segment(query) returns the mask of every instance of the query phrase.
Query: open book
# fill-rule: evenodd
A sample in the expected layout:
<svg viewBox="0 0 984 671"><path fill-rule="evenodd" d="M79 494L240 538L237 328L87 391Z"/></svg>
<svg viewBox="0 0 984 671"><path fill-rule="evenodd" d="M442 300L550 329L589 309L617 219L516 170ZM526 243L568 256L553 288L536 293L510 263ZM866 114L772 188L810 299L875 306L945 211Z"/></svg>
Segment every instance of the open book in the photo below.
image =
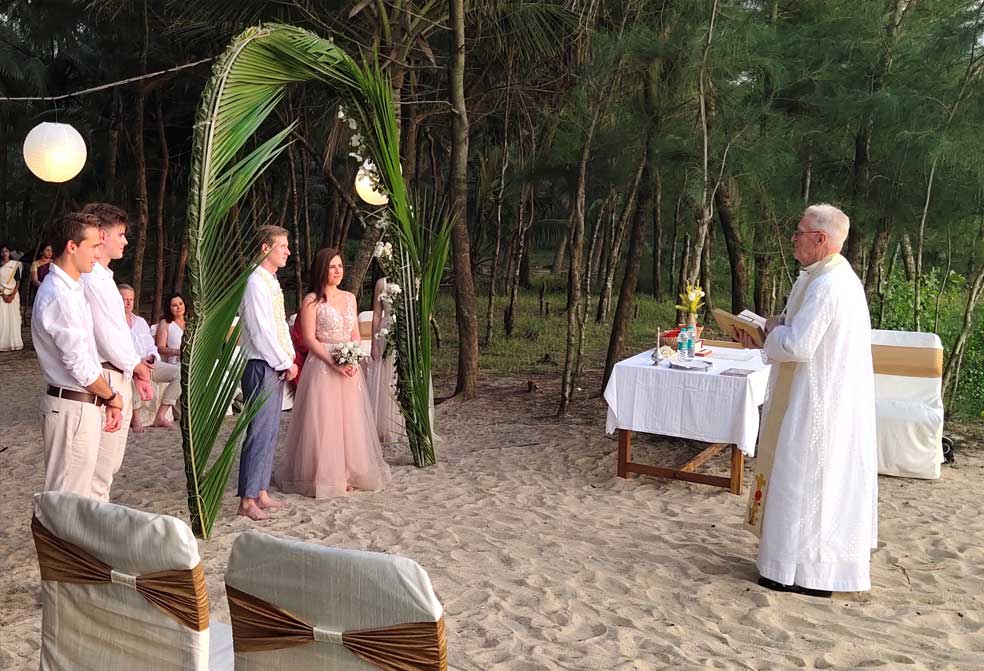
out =
<svg viewBox="0 0 984 671"><path fill-rule="evenodd" d="M720 330L732 338L734 330L739 330L749 335L758 348L763 347L765 340L764 328L766 323L766 319L748 310L743 311L736 316L724 310L718 309L712 309L712 314Z"/></svg>

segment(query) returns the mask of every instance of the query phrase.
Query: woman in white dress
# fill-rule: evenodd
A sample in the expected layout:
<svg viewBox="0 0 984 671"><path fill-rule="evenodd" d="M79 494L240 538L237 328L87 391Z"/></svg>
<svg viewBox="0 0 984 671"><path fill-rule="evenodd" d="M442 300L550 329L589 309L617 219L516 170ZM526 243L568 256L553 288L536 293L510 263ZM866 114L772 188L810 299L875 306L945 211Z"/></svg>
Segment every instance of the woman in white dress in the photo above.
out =
<svg viewBox="0 0 984 671"><path fill-rule="evenodd" d="M0 248L0 303L0 351L14 351L23 349L23 342L21 334L21 317L19 289L22 265L20 261L11 259L10 248L4 244Z"/></svg>
<svg viewBox="0 0 984 671"><path fill-rule="evenodd" d="M375 417L377 433L382 444L407 444L404 419L395 396L396 386L395 349L389 345L387 337L393 327L392 302L395 295L393 289L400 290L398 286L388 283L386 277L381 277L375 283L373 297L373 311L371 353L371 358L367 366L368 390Z"/></svg>
<svg viewBox="0 0 984 671"><path fill-rule="evenodd" d="M158 325L155 336L155 342L160 356L163 361L170 364L180 364L181 344L186 322L185 321L187 306L184 297L179 293L174 293L169 296L164 304L164 315ZM173 421L163 417L159 412L154 422L155 426L169 427L173 425Z"/></svg>

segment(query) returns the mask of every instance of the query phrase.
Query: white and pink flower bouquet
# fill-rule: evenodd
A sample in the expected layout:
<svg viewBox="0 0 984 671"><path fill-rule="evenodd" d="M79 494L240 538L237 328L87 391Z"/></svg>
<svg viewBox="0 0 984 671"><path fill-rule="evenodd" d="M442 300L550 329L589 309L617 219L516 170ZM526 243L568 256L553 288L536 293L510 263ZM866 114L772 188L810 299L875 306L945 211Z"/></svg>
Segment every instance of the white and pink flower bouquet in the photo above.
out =
<svg viewBox="0 0 984 671"><path fill-rule="evenodd" d="M332 356L336 364L340 366L350 365L355 366L359 364L361 360L365 359L366 357L360 346L360 343L350 341L337 344L332 348Z"/></svg>

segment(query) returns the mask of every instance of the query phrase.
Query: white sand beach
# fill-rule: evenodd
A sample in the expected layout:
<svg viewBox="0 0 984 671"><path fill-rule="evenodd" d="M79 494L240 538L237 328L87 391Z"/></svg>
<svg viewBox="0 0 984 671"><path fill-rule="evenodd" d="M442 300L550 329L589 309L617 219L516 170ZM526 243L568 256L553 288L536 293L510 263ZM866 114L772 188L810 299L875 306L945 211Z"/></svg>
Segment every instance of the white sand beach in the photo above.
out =
<svg viewBox="0 0 984 671"><path fill-rule="evenodd" d="M755 538L740 527L745 500L716 488L648 478L615 478L615 441L604 435L604 401L578 399L572 417L556 420L556 381L538 379L539 391L528 393L526 379L483 380L477 402L447 402L437 408L437 428L443 438L437 467L415 470L405 454L386 453L395 477L386 490L319 502L291 495L292 508L259 525L237 517L233 483L213 538L200 543L214 617L228 621L222 578L233 539L249 527L329 545L399 554L415 558L429 573L446 610L450 667L465 671L713 669L984 669L984 521L980 491L984 472L983 427L948 427L961 439L956 466L946 466L939 482L880 478L880 538L872 563L873 591L865 595L836 595L832 601L770 592L755 584ZM36 360L30 350L0 355L0 394L2 488L0 502L0 670L37 669L40 640L39 574L29 529L32 495L42 484L42 460L37 411L42 384ZM175 429L133 434L111 498L116 503L187 519L179 431ZM636 459L682 465L696 449L681 441L637 440ZM589 372L584 389L598 389L597 372ZM721 456L708 466L723 473L727 462Z"/></svg>

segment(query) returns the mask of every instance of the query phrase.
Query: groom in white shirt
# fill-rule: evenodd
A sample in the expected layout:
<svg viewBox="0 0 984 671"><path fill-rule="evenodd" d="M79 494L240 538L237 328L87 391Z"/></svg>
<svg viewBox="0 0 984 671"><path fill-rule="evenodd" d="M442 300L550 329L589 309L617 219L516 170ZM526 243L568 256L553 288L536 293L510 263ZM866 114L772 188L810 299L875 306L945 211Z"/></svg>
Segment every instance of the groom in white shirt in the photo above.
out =
<svg viewBox="0 0 984 671"><path fill-rule="evenodd" d="M122 418L123 401L104 376L93 332L93 321L80 278L83 273L90 272L101 249L98 218L80 213L69 213L57 224L51 238L54 255L48 276L38 290L32 312L32 339L47 386L41 400L42 432L45 460L44 491L57 490L91 497L102 432L118 432Z"/></svg>
<svg viewBox="0 0 984 671"><path fill-rule="evenodd" d="M80 276L92 315L94 336L102 368L110 383L123 399L122 423L118 431L102 433L92 487L92 497L108 502L112 480L122 463L133 409L132 386L136 386L140 398L146 401L152 398L153 392L150 380L151 366L144 362L135 350L126 321L124 306L109 266L112 261L120 259L128 242L126 236L128 222L126 211L106 203L89 203L81 212L99 218L100 256L96 260L91 271Z"/></svg>
<svg viewBox="0 0 984 671"><path fill-rule="evenodd" d="M248 359L241 383L245 399L268 394L265 402L248 427L240 461L238 493L241 503L238 514L257 520L268 519L265 509L285 507L285 503L273 499L267 492L270 483L274 454L279 434L284 383L294 379L299 371L293 362L294 351L286 321L282 290L276 276L277 271L285 266L290 255L287 230L279 226L267 225L258 230L263 260L248 280L241 309L242 327L242 346Z"/></svg>

